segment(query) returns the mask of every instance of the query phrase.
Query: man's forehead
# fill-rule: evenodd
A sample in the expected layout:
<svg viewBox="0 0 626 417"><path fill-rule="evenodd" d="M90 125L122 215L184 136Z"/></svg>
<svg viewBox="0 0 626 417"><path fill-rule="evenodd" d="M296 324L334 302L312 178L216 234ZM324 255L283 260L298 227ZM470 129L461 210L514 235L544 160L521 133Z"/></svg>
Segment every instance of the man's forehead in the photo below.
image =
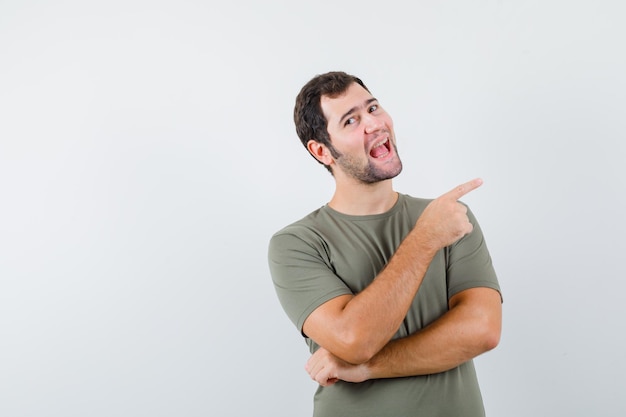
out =
<svg viewBox="0 0 626 417"><path fill-rule="evenodd" d="M367 90L357 83L355 82L349 86L347 90L337 96L322 95L320 101L321 107L325 117L329 120L334 117L337 118L342 117L344 114L352 109L365 105L368 101L372 99L372 95Z"/></svg>

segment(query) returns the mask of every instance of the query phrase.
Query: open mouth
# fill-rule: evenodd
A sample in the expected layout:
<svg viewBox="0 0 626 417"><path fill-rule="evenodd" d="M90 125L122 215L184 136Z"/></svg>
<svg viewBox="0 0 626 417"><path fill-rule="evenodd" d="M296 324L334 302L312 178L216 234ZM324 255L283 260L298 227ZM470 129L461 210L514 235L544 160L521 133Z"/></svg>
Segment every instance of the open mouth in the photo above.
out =
<svg viewBox="0 0 626 417"><path fill-rule="evenodd" d="M383 141L375 144L371 150L370 151L370 156L374 157L375 158L382 158L386 156L390 153L391 149L391 144L389 138L387 138Z"/></svg>

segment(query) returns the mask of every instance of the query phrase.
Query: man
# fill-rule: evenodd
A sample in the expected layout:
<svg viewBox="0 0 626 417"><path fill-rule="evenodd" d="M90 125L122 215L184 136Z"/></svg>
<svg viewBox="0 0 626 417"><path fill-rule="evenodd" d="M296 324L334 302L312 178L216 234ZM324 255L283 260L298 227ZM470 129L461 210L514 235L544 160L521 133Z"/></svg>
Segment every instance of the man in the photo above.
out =
<svg viewBox="0 0 626 417"><path fill-rule="evenodd" d="M319 385L314 400L314 417L366 416L484 416L484 409L472 359L499 344L501 325L501 298L497 278L479 226L473 214L459 199L482 184L480 179L472 180L433 200L418 199L394 191L391 180L402 171L391 118L359 78L342 72L331 72L314 77L304 86L297 97L294 114L297 133L310 154L330 171L335 181L335 192L328 204L276 233L269 242L269 263L273 282L283 308L305 338L312 355L304 368Z"/></svg>

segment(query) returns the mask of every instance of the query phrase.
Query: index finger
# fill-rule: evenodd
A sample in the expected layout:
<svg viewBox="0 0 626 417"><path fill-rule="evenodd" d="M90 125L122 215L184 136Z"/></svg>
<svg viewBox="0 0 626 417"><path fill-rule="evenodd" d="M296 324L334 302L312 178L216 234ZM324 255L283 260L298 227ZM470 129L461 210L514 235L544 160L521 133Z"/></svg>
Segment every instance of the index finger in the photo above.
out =
<svg viewBox="0 0 626 417"><path fill-rule="evenodd" d="M475 178L475 179L460 185L456 187L444 195L454 198L456 201L463 196L474 190L483 184L483 180L480 178Z"/></svg>

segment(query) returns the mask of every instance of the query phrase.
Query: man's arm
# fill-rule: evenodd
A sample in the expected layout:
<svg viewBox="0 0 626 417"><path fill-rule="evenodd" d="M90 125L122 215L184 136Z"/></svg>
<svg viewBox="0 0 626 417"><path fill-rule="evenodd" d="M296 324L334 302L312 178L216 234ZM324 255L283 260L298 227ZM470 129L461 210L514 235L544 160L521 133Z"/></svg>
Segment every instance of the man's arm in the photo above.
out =
<svg viewBox="0 0 626 417"><path fill-rule="evenodd" d="M369 379L403 377L436 373L449 370L479 355L496 347L500 340L502 313L500 292L489 288L480 287L463 291L450 298L450 310L440 318L419 332L407 337L391 341L368 362L357 365L350 364L338 358L322 347L312 355L305 368L311 377L323 386L331 385L337 381L361 382Z"/></svg>
<svg viewBox="0 0 626 417"><path fill-rule="evenodd" d="M358 364L367 362L385 346L394 335L405 316L419 287L431 261L438 250L451 244L472 231L473 227L467 216L467 208L456 200L482 184L482 180L476 179L460 186L432 201L420 216L413 229L404 240L386 266L366 289L356 295L345 295L334 298L320 306L309 315L303 324L303 332L321 346L339 358L349 363Z"/></svg>

